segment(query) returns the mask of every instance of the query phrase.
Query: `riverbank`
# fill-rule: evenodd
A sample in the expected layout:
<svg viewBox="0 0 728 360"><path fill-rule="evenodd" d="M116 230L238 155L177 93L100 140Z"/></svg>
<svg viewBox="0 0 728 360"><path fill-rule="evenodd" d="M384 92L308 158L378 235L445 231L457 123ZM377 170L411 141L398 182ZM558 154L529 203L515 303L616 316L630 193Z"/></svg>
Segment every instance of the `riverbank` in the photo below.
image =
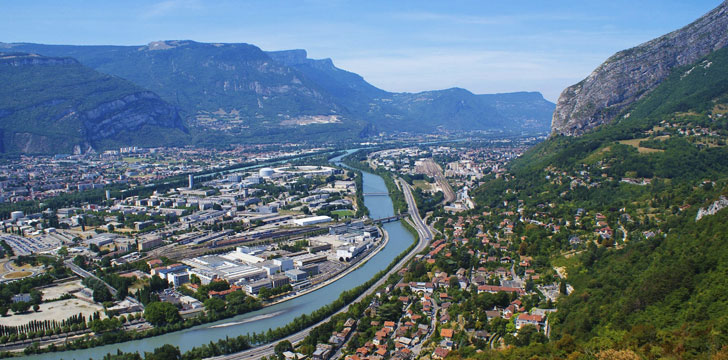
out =
<svg viewBox="0 0 728 360"><path fill-rule="evenodd" d="M286 302L319 290L337 281L363 266L389 244L389 234L384 228L378 227L382 234L382 238L378 245L364 256L332 277L327 279L313 287L308 288L294 294L263 305L263 308L272 306ZM28 340L20 344L14 344L2 350L8 353L14 353L20 355L24 354L24 348L33 344L36 353L43 352L53 352L47 347L52 346L59 347L66 343L82 339L88 335L95 337L100 334L94 334L89 330L67 334L68 336L59 336L49 337L46 339ZM135 326L125 326L124 331L133 332L138 332L139 328ZM234 315L227 318L206 322L211 323L232 319L239 315ZM220 327L229 326L226 324L214 325ZM130 325L138 325L138 322ZM102 345L111 345L112 343Z"/></svg>
<svg viewBox="0 0 728 360"><path fill-rule="evenodd" d="M301 295L242 315L152 337L86 349L31 355L28 359L78 359L101 358L108 353L114 354L118 351L143 353L150 352L165 344L175 344L184 352L196 347L201 347L212 342L225 341L226 337L233 338L241 334L258 334L252 344L260 343L265 334L281 329L279 334L296 332L302 324L299 318L297 323L293 324L296 319L304 315L309 318L325 305L329 311L338 304L341 294L348 293L347 302L352 301L352 291L359 286L373 283L372 279L383 269L388 268L390 263L415 242L409 230L405 228L404 222L390 222L382 226L387 233L387 242L382 244L378 252L371 254L367 261L361 261L346 274L341 274L339 278L320 288ZM365 204L370 211L372 218L386 218L394 215L390 198L383 196L365 196ZM379 193L387 191L383 179L373 174L364 172L363 177L363 193Z"/></svg>
<svg viewBox="0 0 728 360"><path fill-rule="evenodd" d="M389 243L389 233L381 227L379 228L383 235L380 244L375 249L371 251L363 258L359 260L354 264L346 268L341 272L317 285L314 287L308 288L291 296L264 305L264 307L275 305L287 301L292 300L296 298L318 290L340 279L359 268L376 255Z"/></svg>

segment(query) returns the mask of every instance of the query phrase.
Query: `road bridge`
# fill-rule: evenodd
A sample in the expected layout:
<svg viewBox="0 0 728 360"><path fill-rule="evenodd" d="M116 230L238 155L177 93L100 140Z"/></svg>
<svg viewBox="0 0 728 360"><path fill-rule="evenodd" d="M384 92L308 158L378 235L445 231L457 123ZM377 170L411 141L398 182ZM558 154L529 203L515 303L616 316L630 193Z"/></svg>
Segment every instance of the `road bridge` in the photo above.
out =
<svg viewBox="0 0 728 360"><path fill-rule="evenodd" d="M80 277L85 279L90 277L95 279L99 281L105 285L109 290L112 295L115 296L117 292L117 290L107 283L93 274L83 269L75 264L70 260L65 260L65 264L72 272Z"/></svg>
<svg viewBox="0 0 728 360"><path fill-rule="evenodd" d="M387 196L390 195L386 192L369 192L362 195L367 196Z"/></svg>
<svg viewBox="0 0 728 360"><path fill-rule="evenodd" d="M373 223L382 224L397 221L403 218L404 217L406 217L406 215L396 215L394 216L382 218L372 220Z"/></svg>

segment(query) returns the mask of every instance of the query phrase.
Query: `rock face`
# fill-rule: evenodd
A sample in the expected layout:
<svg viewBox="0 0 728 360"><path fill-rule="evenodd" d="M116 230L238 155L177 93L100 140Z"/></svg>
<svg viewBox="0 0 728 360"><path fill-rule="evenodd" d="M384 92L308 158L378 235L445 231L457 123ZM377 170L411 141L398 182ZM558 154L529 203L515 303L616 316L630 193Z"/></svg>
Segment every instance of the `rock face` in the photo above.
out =
<svg viewBox="0 0 728 360"><path fill-rule="evenodd" d="M715 215L719 211L727 207L728 207L728 199L724 196L719 196L721 197L707 208L700 208L696 216L695 222L706 216Z"/></svg>
<svg viewBox="0 0 728 360"><path fill-rule="evenodd" d="M182 134L186 131L175 107L165 102L153 92L141 88L125 80L103 74L82 65L74 59L63 57L47 57L34 54L14 53L0 53L0 144L0 152L21 153L52 153L69 152L75 149L85 151L110 141L117 145L140 145L145 142L152 142L169 133Z"/></svg>
<svg viewBox="0 0 728 360"><path fill-rule="evenodd" d="M639 99L658 85L668 76L673 68L694 63L711 52L725 47L728 43L728 1L722 4L694 22L680 29L630 49L618 52L607 60L582 81L565 89L560 95L552 120L552 135L578 136L604 123L609 123L627 107Z"/></svg>
<svg viewBox="0 0 728 360"><path fill-rule="evenodd" d="M142 91L117 99L97 105L96 107L80 114L89 140L94 141L110 138L123 131L136 131L147 125L157 126L165 128L175 128L183 130L182 122L175 108L165 103L155 94L149 91Z"/></svg>

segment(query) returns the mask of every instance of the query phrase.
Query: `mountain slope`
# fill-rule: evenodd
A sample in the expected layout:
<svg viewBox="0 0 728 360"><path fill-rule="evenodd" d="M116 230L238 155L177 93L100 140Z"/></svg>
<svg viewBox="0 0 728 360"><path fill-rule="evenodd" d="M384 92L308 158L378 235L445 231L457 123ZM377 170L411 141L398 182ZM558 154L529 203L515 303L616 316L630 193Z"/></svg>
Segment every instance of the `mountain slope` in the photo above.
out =
<svg viewBox="0 0 728 360"><path fill-rule="evenodd" d="M374 86L365 81L360 75L344 70L337 68L333 63L331 59L323 59L317 60L308 58L306 50L298 49L296 50L290 50L266 52L272 59L286 65L294 68L322 87L330 94L340 100L350 104L355 102L356 98L363 98L369 100L388 95L389 93Z"/></svg>
<svg viewBox="0 0 728 360"><path fill-rule="evenodd" d="M728 194L728 48L722 48L688 65L673 68L660 84L624 110L625 115L580 136L553 136L514 161L507 176L492 179L471 192L480 206L504 207L503 197L525 209L542 208L539 220L561 224L561 230L546 237L530 236L522 238L529 255L548 263L547 268L561 266L574 290L557 303L558 312L550 316L551 338L548 344L529 344L485 357L490 359L541 358L593 358L584 354L596 354L597 359L615 358L614 350L635 356L623 358L718 359L728 355L728 284L725 274L728 264L727 209L701 217L696 216ZM614 236L606 239L597 234L598 230L611 226ZM477 208L475 214L488 210Z"/></svg>
<svg viewBox="0 0 728 360"><path fill-rule="evenodd" d="M439 129L456 130L513 130L548 131L548 119L554 108L554 104L547 101L538 93L515 93L476 95L464 89L456 88L416 93L392 93L377 88L365 81L361 76L335 67L330 59L315 60L307 58L306 50L290 50L267 53L275 60L295 68L324 88L352 113L370 121L380 130L391 131L432 132Z"/></svg>
<svg viewBox="0 0 728 360"><path fill-rule="evenodd" d="M0 53L0 130L2 134L2 152L44 153L77 152L112 143L126 145L149 145L186 136L184 128L176 109L162 100L155 94L124 80L97 72L80 64L72 58L46 57L32 54L16 53Z"/></svg>
<svg viewBox="0 0 728 360"><path fill-rule="evenodd" d="M657 138L678 132L678 137L693 141L700 140L691 151L697 153L712 154L717 153L715 163L685 161L662 169L666 171L673 171L680 176L693 176L703 173L724 162L720 159L725 150L721 138L728 136L728 119L726 112L728 108L728 47L714 52L693 64L675 68L669 76L651 92L625 110L625 115L617 119L613 123L586 134L576 137L557 136L537 146L515 163L515 167L537 169L551 165L576 167L581 166L581 161L595 161L594 151L609 148L616 142L637 139L653 141ZM648 154L632 154L643 158L639 160L632 156L613 160L621 163L620 168L625 169L624 164L630 161L630 167L627 171L634 171L642 173L652 173L653 159L667 157L670 151ZM685 134L692 134L687 129L697 129L693 139ZM668 146L665 144L652 144L648 146ZM624 176L624 172L612 174L616 176ZM662 159L657 162L667 163L669 159ZM728 152L724 155L728 160ZM674 138L671 143L675 145Z"/></svg>
<svg viewBox="0 0 728 360"><path fill-rule="evenodd" d="M554 105L539 96L525 96L521 93L509 94L475 95L460 88L419 93L391 93L374 87L358 75L335 67L330 59L316 60L307 58L305 50L265 52L250 44L207 44L188 41L160 41L144 46L81 46L26 44L0 44L9 49L31 51L50 56L70 56L99 71L122 77L153 91L183 110L183 115L203 143L213 134L219 139L230 136L239 141L260 141L260 134L285 133L317 134L322 139L331 139L331 134L350 139L382 131L431 132L440 129L467 130L546 131Z"/></svg>
<svg viewBox="0 0 728 360"><path fill-rule="evenodd" d="M552 134L580 135L602 124L610 122L625 109L660 84L670 73L673 68L693 63L713 51L725 47L728 42L728 3L724 2L715 9L685 27L633 48L619 52L608 59L590 74L587 78L563 91L559 98L552 120Z"/></svg>
<svg viewBox="0 0 728 360"><path fill-rule="evenodd" d="M463 89L454 88L444 90L415 93L407 93L395 94L388 99L382 99L380 104L386 113L387 106L392 106L389 111L403 113L400 121L386 122L373 120L385 129L400 126L411 128L418 128L431 132L438 130L485 130L547 132L549 123L541 121L554 110L554 104L544 99L540 93L529 92L477 95ZM381 116L376 119L382 119L387 117Z"/></svg>

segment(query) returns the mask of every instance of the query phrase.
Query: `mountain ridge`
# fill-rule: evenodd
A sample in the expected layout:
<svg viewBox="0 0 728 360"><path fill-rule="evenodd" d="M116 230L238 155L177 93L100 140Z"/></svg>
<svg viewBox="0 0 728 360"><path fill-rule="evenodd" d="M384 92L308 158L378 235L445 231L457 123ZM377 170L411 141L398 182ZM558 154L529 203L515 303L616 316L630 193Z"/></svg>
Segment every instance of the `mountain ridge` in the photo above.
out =
<svg viewBox="0 0 728 360"><path fill-rule="evenodd" d="M334 133L351 139L383 132L402 132L427 133L450 127L456 130L504 130L514 132L527 131L541 133L548 131L549 121L554 105L542 99L531 100L502 94L482 96L463 91L456 94L450 89L413 93L391 93L371 85L359 75L336 67L331 59L309 59L305 50L264 51L254 45L241 43L200 43L188 40L163 40L140 46L84 46L17 43L0 45L11 51L28 51L50 56L71 56L95 70L123 78L158 94L163 99L179 107L183 118L194 133L207 134L211 131L243 141L259 141L261 132L280 133L281 129L320 134L327 139ZM415 101L424 99L430 104L425 106ZM518 108L528 109L522 114Z"/></svg>

